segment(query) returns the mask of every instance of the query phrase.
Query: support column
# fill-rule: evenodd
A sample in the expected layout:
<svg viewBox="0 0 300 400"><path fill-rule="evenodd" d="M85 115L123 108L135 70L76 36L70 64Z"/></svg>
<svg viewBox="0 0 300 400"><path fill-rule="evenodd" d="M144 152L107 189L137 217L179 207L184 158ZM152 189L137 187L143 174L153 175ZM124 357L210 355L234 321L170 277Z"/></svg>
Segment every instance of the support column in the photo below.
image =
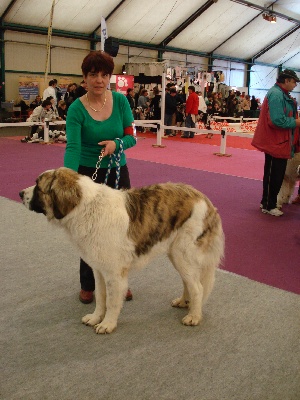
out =
<svg viewBox="0 0 300 400"><path fill-rule="evenodd" d="M0 93L0 101L5 101L5 49L4 34L3 23L3 19L1 18L0 22L1 26L0 35L0 84L1 88Z"/></svg>

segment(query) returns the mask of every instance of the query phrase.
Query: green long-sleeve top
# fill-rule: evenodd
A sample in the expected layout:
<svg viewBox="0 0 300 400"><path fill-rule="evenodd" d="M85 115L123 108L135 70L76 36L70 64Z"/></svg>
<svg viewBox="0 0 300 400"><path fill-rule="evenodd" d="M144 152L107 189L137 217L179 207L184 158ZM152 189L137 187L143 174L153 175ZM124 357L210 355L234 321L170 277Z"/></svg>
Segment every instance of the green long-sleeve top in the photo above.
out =
<svg viewBox="0 0 300 400"><path fill-rule="evenodd" d="M102 147L98 143L102 141L110 140L114 140L116 144L116 154L119 150L121 144L117 138L122 139L123 145L123 151L137 144L135 138L131 135L124 135L124 129L131 126L133 121L133 116L128 101L124 95L116 92L112 92L113 100L113 107L111 116L107 120L101 121L97 121L92 118L85 108L80 99L76 99L71 105L68 110L66 122L66 126L67 144L64 159L64 166L77 171L80 165L88 167L95 167L99 157ZM108 168L109 157L105 156L101 163L101 168ZM120 165L123 166L126 164L126 157L124 151L121 156ZM116 167L113 163L112 167Z"/></svg>

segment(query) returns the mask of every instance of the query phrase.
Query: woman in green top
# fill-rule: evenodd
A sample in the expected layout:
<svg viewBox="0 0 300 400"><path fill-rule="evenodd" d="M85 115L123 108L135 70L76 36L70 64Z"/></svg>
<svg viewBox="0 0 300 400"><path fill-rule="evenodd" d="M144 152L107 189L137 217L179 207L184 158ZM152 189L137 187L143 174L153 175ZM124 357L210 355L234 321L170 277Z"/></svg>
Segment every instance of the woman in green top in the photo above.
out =
<svg viewBox="0 0 300 400"><path fill-rule="evenodd" d="M125 95L107 90L114 67L113 57L102 51L91 51L84 59L81 67L84 79L87 85L87 93L73 102L68 110L66 125L67 143L64 161L64 166L72 169L90 177L94 174L101 150L104 149L104 156L97 174L96 183L104 183L110 158L110 155L119 153L121 138L123 150L134 146L136 142L134 134L133 116ZM79 299L84 303L90 303L93 299L95 284L92 270L81 258L80 263L80 276L81 288ZM125 153L122 151L120 161L120 170L119 189L125 189L130 188L130 182ZM116 166L114 162L107 181L108 186L115 188L116 172ZM132 296L129 290L126 299L130 300Z"/></svg>

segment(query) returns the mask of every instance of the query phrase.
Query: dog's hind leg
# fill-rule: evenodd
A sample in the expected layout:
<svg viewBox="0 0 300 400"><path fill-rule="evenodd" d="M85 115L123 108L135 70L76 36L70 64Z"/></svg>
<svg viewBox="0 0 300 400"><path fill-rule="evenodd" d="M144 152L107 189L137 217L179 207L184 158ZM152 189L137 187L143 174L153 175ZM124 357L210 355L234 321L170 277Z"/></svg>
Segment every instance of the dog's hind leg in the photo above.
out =
<svg viewBox="0 0 300 400"><path fill-rule="evenodd" d="M189 306L189 295L185 282L183 282L184 289L183 292L182 296L173 300L171 303L171 304L173 307L186 308Z"/></svg>
<svg viewBox="0 0 300 400"><path fill-rule="evenodd" d="M202 307L203 291L203 287L200 281L199 276L195 276L192 274L185 274L187 275L181 276L189 294L190 301L189 302L189 311L187 315L181 320L184 325L198 325L202 318Z"/></svg>
<svg viewBox="0 0 300 400"><path fill-rule="evenodd" d="M96 270L93 270L95 281L95 294L96 306L94 311L93 314L89 314L85 315L82 319L82 323L83 323L90 326L94 326L103 320L105 315L106 305L106 292L105 283L103 278L100 272Z"/></svg>
<svg viewBox="0 0 300 400"><path fill-rule="evenodd" d="M200 281L203 287L203 305L206 302L213 288L215 280L215 274L216 270L215 267L210 266L210 267L203 268L203 269L201 273Z"/></svg>
<svg viewBox="0 0 300 400"><path fill-rule="evenodd" d="M116 275L105 278L106 292L106 313L103 321L94 326L96 333L100 334L109 333L116 329L117 325L117 321L121 310L128 287L128 270L124 269L120 275Z"/></svg>
<svg viewBox="0 0 300 400"><path fill-rule="evenodd" d="M191 265L192 260L189 260L188 257L184 258L178 252L173 250L169 256L175 268L179 273L182 279L184 288L182 297L177 299L173 300L171 304L175 307L188 307L189 311L187 315L181 320L184 325L198 325L202 318L202 309L203 287L200 281L200 270L193 268L192 263Z"/></svg>

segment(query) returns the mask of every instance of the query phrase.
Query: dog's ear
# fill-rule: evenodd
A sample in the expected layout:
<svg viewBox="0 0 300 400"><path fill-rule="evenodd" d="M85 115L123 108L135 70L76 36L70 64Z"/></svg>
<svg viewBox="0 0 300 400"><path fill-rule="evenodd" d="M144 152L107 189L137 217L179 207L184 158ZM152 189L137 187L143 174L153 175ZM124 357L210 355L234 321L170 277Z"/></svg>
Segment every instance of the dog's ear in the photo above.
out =
<svg viewBox="0 0 300 400"><path fill-rule="evenodd" d="M69 169L65 168L60 168L55 171L49 193L51 197L54 217L57 219L62 219L72 211L79 203L82 196L81 190L78 184L79 175L75 172Z"/></svg>

